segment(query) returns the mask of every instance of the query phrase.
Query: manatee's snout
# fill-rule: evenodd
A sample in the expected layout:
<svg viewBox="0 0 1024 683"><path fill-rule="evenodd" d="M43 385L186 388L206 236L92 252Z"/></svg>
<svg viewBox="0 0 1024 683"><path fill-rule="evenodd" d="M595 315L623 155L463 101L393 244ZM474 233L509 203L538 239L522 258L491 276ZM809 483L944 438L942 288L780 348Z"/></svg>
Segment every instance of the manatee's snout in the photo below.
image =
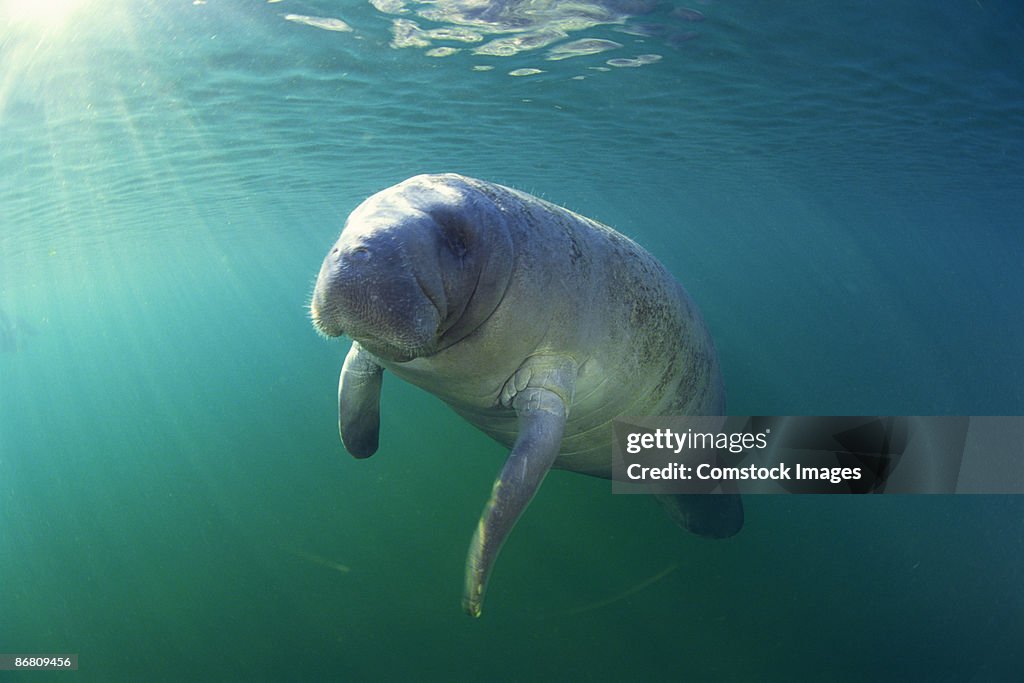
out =
<svg viewBox="0 0 1024 683"><path fill-rule="evenodd" d="M338 304L346 289L344 267L342 260L341 248L336 244L324 259L316 283L310 307L311 316L314 327L321 333L329 337L336 337L344 334L343 321L343 314Z"/></svg>
<svg viewBox="0 0 1024 683"><path fill-rule="evenodd" d="M390 360L405 361L432 352L441 316L435 303L427 294L417 272L417 265L408 253L408 246L388 232L351 230L344 232L323 261L314 291L310 307L313 324L323 334L334 337L346 334L373 353Z"/></svg>

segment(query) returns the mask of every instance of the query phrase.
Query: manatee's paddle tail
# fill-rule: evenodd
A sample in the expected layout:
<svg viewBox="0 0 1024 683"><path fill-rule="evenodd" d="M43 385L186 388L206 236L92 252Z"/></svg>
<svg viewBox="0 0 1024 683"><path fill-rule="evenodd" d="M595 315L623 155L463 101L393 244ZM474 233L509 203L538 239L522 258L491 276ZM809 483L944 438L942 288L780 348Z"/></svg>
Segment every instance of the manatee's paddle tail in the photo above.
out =
<svg viewBox="0 0 1024 683"><path fill-rule="evenodd" d="M379 440L379 408L382 379L382 368L357 342L353 342L344 362L339 381L338 397L339 407L339 432L345 448L355 457L364 458L373 455L377 451Z"/></svg>
<svg viewBox="0 0 1024 683"><path fill-rule="evenodd" d="M566 404L560 396L547 389L529 387L518 393L513 402L518 418L518 436L506 464L494 484L491 495L480 519L469 549L463 598L463 608L470 616L479 617L488 578L502 544L533 497L558 454L567 416Z"/></svg>
<svg viewBox="0 0 1024 683"><path fill-rule="evenodd" d="M743 526L744 516L741 496L735 493L707 494L658 494L654 497L660 502L673 520L680 527L705 538L728 538L739 532Z"/></svg>

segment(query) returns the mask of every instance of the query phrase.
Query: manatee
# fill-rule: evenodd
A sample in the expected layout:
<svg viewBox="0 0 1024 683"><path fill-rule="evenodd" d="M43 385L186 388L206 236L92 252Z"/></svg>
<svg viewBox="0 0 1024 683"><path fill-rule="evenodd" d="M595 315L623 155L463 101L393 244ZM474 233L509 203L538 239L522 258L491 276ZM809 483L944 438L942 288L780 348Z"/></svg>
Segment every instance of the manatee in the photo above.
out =
<svg viewBox="0 0 1024 683"><path fill-rule="evenodd" d="M725 410L725 391L715 347L696 305L665 267L635 242L607 226L523 192L457 174L418 175L368 198L349 215L339 238L322 263L311 303L312 324L325 336L352 338L339 381L339 430L344 447L356 458L366 458L378 450L381 383L384 370L439 397L463 418L511 450L482 513L468 552L463 602L466 613L479 617L487 581L502 544L552 467L604 478L612 478L612 419L629 415L722 415ZM727 537L742 526L742 504L735 494L664 496L672 517L683 527L707 537Z"/></svg>

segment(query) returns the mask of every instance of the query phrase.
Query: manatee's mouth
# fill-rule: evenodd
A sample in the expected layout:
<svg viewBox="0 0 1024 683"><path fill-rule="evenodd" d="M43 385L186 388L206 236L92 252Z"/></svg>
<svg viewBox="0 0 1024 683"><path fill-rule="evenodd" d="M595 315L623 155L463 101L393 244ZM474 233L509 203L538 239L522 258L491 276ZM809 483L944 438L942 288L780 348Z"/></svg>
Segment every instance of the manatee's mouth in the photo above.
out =
<svg viewBox="0 0 1024 683"><path fill-rule="evenodd" d="M435 350L432 346L426 345L406 346L378 340L363 339L357 340L361 346L373 355L379 358L398 363L402 363L434 354Z"/></svg>
<svg viewBox="0 0 1024 683"><path fill-rule="evenodd" d="M414 339L389 339L364 331L349 331L343 326L340 313L330 305L324 306L315 292L310 305L310 315L312 323L317 332L326 338L335 338L347 335L372 354L378 357L396 362L406 362L420 357L432 355L438 350L436 340L432 337L426 340Z"/></svg>
<svg viewBox="0 0 1024 683"><path fill-rule="evenodd" d="M325 318L323 306L318 302L319 296L319 290L315 291L310 304L310 316L312 324L320 335L331 338L342 336L344 332L337 317L329 314Z"/></svg>

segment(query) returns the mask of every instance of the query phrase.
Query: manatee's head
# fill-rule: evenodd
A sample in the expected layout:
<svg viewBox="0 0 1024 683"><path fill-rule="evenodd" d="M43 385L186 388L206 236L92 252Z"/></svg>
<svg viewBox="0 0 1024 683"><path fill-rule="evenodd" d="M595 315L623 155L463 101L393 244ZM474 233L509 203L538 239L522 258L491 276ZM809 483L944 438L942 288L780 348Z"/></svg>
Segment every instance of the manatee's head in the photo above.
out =
<svg viewBox="0 0 1024 683"><path fill-rule="evenodd" d="M314 326L326 336L348 335L377 357L399 363L432 354L468 335L494 311L508 283L512 265L512 245L503 214L473 181L454 174L417 176L369 197L348 218L337 242L323 261L312 298L311 313Z"/></svg>

